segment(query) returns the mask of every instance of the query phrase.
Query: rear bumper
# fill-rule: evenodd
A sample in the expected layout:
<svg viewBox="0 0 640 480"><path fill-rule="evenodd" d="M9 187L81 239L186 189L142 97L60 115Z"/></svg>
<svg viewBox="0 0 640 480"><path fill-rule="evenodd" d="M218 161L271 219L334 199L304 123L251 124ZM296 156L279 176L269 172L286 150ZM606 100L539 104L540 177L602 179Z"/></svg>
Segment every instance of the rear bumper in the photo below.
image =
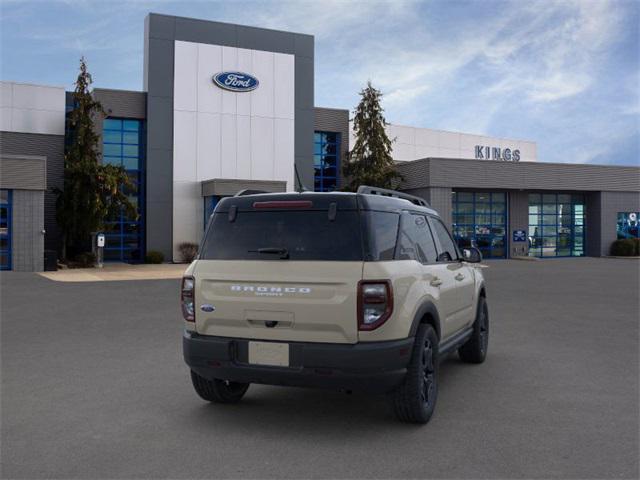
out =
<svg viewBox="0 0 640 480"><path fill-rule="evenodd" d="M228 380L238 382L293 386L316 387L351 390L378 393L390 391L401 383L405 375L413 344L413 338L384 342L371 342L355 344L338 344L289 342L289 367L277 367L248 364L248 346L249 340L232 338L200 335L196 333L185 331L183 337L183 349L185 361L193 371L206 378Z"/></svg>

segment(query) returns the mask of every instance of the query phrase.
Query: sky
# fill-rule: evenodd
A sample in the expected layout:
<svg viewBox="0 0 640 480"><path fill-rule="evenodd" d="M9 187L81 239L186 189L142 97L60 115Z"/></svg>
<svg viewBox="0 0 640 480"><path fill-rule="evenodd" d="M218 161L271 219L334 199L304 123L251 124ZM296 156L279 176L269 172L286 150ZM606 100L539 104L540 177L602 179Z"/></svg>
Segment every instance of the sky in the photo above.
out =
<svg viewBox="0 0 640 480"><path fill-rule="evenodd" d="M79 57L85 55L96 87L142 90L144 17L150 12L178 15L311 34L315 36L315 106L354 109L359 99L358 93L368 80L382 91L386 120L391 123L538 142L538 161L553 162L640 165L640 0L492 1L342 1L338 0L258 1L140 1L53 0L31 1L0 0L0 76L1 80L64 86L71 91L77 73Z"/></svg>

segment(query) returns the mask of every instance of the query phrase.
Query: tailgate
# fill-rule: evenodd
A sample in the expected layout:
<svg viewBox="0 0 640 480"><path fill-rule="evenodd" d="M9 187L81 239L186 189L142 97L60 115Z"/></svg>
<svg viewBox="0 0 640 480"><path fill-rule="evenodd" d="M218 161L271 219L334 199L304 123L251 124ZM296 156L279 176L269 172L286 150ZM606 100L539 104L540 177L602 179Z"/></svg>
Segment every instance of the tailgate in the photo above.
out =
<svg viewBox="0 0 640 480"><path fill-rule="evenodd" d="M241 338L272 340L338 343L357 343L357 285L362 276L363 263L359 261L293 261L199 260L195 267L194 276L196 280L195 299L196 330L199 334Z"/></svg>

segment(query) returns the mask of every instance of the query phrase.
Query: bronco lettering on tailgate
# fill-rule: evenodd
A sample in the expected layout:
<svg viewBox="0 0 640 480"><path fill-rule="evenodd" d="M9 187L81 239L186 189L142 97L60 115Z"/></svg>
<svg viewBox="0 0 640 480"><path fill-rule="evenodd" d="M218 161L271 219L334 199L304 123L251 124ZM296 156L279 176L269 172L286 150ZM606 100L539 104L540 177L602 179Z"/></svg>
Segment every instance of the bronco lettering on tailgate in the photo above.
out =
<svg viewBox="0 0 640 480"><path fill-rule="evenodd" d="M258 296L282 296L285 294L308 294L312 292L311 288L305 287L287 287L255 285L233 285L229 288L234 292L250 292Z"/></svg>

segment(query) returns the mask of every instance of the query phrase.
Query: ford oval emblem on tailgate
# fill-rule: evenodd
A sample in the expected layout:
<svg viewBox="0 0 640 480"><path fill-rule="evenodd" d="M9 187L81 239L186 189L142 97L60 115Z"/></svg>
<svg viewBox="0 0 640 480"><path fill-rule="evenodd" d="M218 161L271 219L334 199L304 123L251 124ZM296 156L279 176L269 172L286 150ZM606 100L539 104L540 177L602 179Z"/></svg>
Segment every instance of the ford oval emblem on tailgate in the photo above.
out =
<svg viewBox="0 0 640 480"><path fill-rule="evenodd" d="M212 305L208 304L204 304L200 307L202 311L207 312L213 312L215 309L216 308Z"/></svg>

